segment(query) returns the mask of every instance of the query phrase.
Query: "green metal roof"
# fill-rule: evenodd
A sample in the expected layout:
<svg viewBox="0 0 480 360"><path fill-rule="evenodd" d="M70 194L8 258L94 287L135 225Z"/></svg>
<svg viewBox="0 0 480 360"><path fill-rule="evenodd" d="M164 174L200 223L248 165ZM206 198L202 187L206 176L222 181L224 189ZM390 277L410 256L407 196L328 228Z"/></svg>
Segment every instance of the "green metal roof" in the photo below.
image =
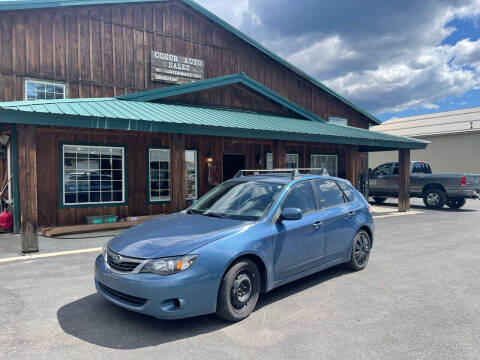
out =
<svg viewBox="0 0 480 360"><path fill-rule="evenodd" d="M230 75L193 82L185 84L170 86L164 88L144 91L140 92L117 96L118 99L140 101L151 101L163 99L170 97L227 85L237 84L241 84L258 93L266 97L276 103L290 110L303 118L318 121L326 121L318 116L301 107L275 92L250 78L243 73L239 73Z"/></svg>
<svg viewBox="0 0 480 360"><path fill-rule="evenodd" d="M116 98L93 98L91 99L75 99L40 101L5 102L0 104L0 122L42 125L82 127L98 129L109 129L206 135L304 141L344 144L351 144L382 149L396 149L400 148L421 149L426 148L427 142L370 131L353 127L335 125L325 122L297 119L267 114L219 108L120 100Z"/></svg>
<svg viewBox="0 0 480 360"><path fill-rule="evenodd" d="M376 124L381 124L381 121L371 114L352 103L348 100L298 68L251 38L192 0L179 0L205 16L209 19L257 49L274 60L280 63L307 80L314 85L320 88L341 101L364 115ZM0 11L28 9L56 7L96 5L119 4L143 2L166 2L172 0L10 0L6 1L0 1Z"/></svg>

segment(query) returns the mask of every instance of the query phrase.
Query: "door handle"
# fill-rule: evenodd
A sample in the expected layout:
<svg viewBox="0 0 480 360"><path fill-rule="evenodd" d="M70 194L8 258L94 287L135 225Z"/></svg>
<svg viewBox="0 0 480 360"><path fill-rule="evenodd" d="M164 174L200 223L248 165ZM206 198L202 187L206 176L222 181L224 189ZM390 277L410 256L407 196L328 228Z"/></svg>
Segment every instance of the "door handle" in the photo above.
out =
<svg viewBox="0 0 480 360"><path fill-rule="evenodd" d="M354 216L356 212L355 211L351 211L347 213L347 217L350 218Z"/></svg>
<svg viewBox="0 0 480 360"><path fill-rule="evenodd" d="M320 229L323 225L323 222L319 221L318 221L314 223L313 222L313 226L315 230L316 230Z"/></svg>

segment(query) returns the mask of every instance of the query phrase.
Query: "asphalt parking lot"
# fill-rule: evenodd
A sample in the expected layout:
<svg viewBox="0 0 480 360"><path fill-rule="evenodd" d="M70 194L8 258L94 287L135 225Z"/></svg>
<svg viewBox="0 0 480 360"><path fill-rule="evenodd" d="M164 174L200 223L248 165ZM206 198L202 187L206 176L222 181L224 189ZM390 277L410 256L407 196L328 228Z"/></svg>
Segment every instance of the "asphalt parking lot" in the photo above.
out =
<svg viewBox="0 0 480 360"><path fill-rule="evenodd" d="M0 263L0 358L5 359L193 359L475 359L480 357L480 201L469 200L465 209L432 211L415 204L412 209L422 211L414 215L382 217L376 220L377 233L370 262L366 270L354 273L340 266L287 285L262 296L255 312L242 323L230 324L211 316L168 322L129 312L110 304L95 294L92 276L95 253L91 253Z"/></svg>

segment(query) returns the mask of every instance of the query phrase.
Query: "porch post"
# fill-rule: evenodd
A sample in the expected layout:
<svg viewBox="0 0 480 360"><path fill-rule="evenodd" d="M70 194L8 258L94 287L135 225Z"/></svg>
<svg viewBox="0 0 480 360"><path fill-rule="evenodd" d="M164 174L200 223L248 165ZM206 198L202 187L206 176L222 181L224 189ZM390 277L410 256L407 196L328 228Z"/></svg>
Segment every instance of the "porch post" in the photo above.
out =
<svg viewBox="0 0 480 360"><path fill-rule="evenodd" d="M399 158L398 181L399 190L398 199L398 211L402 212L406 212L410 211L410 149L399 149Z"/></svg>
<svg viewBox="0 0 480 360"><path fill-rule="evenodd" d="M285 168L285 157L286 151L284 142L277 140L274 141L273 157L274 157L273 161L273 165L274 169Z"/></svg>
<svg viewBox="0 0 480 360"><path fill-rule="evenodd" d="M184 210L186 208L185 169L185 135L181 134L172 134L171 141L171 202L172 212L176 212Z"/></svg>
<svg viewBox="0 0 480 360"><path fill-rule="evenodd" d="M20 226L22 249L23 253L39 252L38 235L38 213L37 190L37 172L36 149L36 135L35 126L31 125L18 125L17 131L18 141L18 168L19 172L18 177L20 220Z"/></svg>
<svg viewBox="0 0 480 360"><path fill-rule="evenodd" d="M351 145L348 147L347 154L347 163L346 174L347 180L349 180L355 188L358 188L358 174L360 155L358 146Z"/></svg>

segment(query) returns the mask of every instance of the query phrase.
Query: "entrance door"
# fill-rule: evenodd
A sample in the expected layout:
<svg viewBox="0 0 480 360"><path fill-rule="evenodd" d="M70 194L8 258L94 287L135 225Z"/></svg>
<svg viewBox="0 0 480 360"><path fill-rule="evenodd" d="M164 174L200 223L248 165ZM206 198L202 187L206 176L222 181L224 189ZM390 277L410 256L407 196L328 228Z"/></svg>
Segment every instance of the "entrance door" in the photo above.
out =
<svg viewBox="0 0 480 360"><path fill-rule="evenodd" d="M223 154L223 181L226 181L234 177L235 174L240 170L245 169L246 164L245 155L243 154Z"/></svg>

